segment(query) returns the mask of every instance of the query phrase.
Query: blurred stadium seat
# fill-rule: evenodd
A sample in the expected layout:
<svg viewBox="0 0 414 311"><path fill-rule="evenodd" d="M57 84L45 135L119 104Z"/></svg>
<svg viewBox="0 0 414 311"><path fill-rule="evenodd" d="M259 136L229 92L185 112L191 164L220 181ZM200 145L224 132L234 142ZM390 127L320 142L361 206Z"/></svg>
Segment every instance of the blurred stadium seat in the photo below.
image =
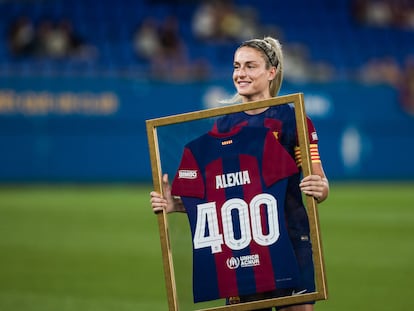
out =
<svg viewBox="0 0 414 311"><path fill-rule="evenodd" d="M145 16L151 16L157 19L162 19L172 13L180 19L180 32L187 45L192 59L201 57L209 60L214 73L228 63L229 59L221 56L229 51L224 47L213 44L199 44L191 31L191 21L194 12L200 2L196 1L187 1L161 2L122 0L116 2L107 0L96 2L91 0L77 1L64 0L10 1L0 2L0 12L8 12L0 21L0 30L4 37L0 45L0 73L30 74L32 70L34 75L39 74L38 70L61 72L68 74L72 72L73 62L50 62L43 66L25 66L31 59L16 59L7 51L6 38L8 28L14 19L22 15L27 15L36 23L47 16L55 20L67 18L72 21L75 29L86 41L97 48L100 56L87 68L114 73L121 72L125 73L126 69L142 63L134 54L131 41L135 29ZM306 0L295 0L275 3L265 0L254 1L254 7L258 14L258 21L264 25L276 25L283 33L282 43L297 42L304 44L309 50L310 60L327 62L340 72L347 72L359 67L370 58L393 55L401 63L406 55L414 53L413 31L390 28L374 28L358 25L352 15L351 0L337 0L333 1L319 0L310 2ZM251 1L235 0L234 3L239 6L252 6ZM73 70L74 75L78 72Z"/></svg>

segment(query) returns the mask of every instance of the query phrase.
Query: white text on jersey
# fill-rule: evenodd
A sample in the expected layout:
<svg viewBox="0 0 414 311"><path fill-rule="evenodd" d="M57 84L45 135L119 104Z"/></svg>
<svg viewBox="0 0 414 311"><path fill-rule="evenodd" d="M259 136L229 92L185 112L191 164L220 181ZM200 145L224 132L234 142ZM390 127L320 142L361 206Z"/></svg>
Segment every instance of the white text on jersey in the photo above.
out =
<svg viewBox="0 0 414 311"><path fill-rule="evenodd" d="M249 184L251 183L248 171L246 169L245 171L241 171L233 173L229 173L220 175L216 175L216 189L220 189L225 188Z"/></svg>

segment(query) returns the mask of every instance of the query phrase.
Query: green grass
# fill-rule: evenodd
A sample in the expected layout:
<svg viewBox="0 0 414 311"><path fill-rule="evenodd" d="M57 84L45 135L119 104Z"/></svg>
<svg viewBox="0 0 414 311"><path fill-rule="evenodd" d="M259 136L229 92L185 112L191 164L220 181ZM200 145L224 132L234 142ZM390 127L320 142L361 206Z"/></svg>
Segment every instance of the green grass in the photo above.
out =
<svg viewBox="0 0 414 311"><path fill-rule="evenodd" d="M0 191L0 310L17 311L22 310L166 310L165 293L160 246L156 220L149 206L149 188L139 187L27 187L17 188L3 187Z"/></svg>
<svg viewBox="0 0 414 311"><path fill-rule="evenodd" d="M0 310L8 311L95 310L125 310L162 311L168 309L167 305L157 222L149 206L149 186L42 186L0 187ZM329 300L317 302L315 310L322 311L369 310L383 311L414 310L414 300L410 297L414 275L414 183L332 183L330 199L319 206L319 211L328 285ZM177 254L174 259L176 264L179 289L191 279L190 275L179 272L189 268L188 257ZM180 239L188 246L189 238L172 227L173 249L179 251ZM191 296L178 292L187 299Z"/></svg>
<svg viewBox="0 0 414 311"><path fill-rule="evenodd" d="M414 300L410 297L413 288L412 284L414 277L414 183L364 184L358 184L332 185L330 199L319 207L328 282L329 300L318 303L317 310L324 311L358 310L397 311L414 310Z"/></svg>

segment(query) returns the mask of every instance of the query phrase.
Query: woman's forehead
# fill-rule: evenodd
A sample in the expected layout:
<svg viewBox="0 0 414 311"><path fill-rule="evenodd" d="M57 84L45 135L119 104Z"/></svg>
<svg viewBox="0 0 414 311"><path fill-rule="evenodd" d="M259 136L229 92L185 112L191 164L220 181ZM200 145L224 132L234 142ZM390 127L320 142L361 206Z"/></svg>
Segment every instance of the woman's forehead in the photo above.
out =
<svg viewBox="0 0 414 311"><path fill-rule="evenodd" d="M250 61L251 62L253 61L258 62L263 61L263 58L261 54L257 49L250 47L248 47L244 46L237 49L234 55L234 61L240 62L241 61L246 62Z"/></svg>

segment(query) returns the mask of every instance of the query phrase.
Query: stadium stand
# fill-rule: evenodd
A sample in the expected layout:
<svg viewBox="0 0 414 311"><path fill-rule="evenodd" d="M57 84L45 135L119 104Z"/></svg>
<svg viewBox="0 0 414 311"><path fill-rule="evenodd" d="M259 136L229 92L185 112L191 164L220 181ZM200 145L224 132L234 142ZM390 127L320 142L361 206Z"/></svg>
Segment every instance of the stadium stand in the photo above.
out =
<svg viewBox="0 0 414 311"><path fill-rule="evenodd" d="M219 74L220 69L231 64L231 52L239 40L220 42L203 42L197 39L192 30L192 19L201 1L142 1L124 0L116 1L106 0L97 2L92 0L75 1L65 0L51 0L11 1L5 0L0 2L1 19L0 28L3 38L0 43L0 73L4 75L57 74L65 75L106 74L113 75L126 74L145 75L150 69L148 63L135 54L133 44L133 34L140 23L148 16L160 21L173 14L178 19L180 35L185 43L190 61L207 60L214 72ZM317 1L295 0L275 3L267 0L254 1L254 9L250 1L242 0L235 0L234 4L237 9L248 7L256 12L256 20L262 26L270 25L278 27L284 44L300 43L306 47L310 62L325 62L334 67L336 79L347 78L370 59L393 56L401 66L408 54L414 54L414 29L397 27L375 27L361 23L355 16L353 0ZM7 44L7 35L12 23L21 16L28 16L36 27L45 17L57 23L61 18L70 20L76 33L89 45L97 49L92 57L71 57L67 59L53 59L31 56L18 57L12 54Z"/></svg>

